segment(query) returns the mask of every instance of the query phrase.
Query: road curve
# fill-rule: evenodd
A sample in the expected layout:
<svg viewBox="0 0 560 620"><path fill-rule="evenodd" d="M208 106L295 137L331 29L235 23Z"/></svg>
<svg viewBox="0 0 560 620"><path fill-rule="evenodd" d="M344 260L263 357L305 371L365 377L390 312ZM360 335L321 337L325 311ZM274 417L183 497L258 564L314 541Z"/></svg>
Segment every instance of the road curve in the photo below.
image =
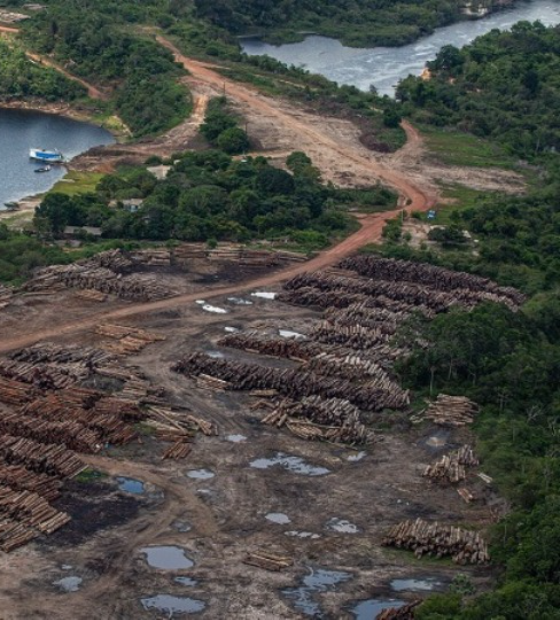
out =
<svg viewBox="0 0 560 620"><path fill-rule="evenodd" d="M153 302L132 304L113 310L97 312L85 319L56 326L51 329L35 331L15 337L0 333L0 353L6 353L12 350L30 345L41 340L51 339L92 329L102 321L114 321L177 307L192 303L203 295L205 299L241 293L251 289L275 286L300 273L330 267L367 244L380 241L383 228L387 220L397 217L402 208L365 216L360 221L360 229L336 245L329 248L308 262L291 265L285 269L238 284L195 293L181 295ZM196 79L221 87L226 83L229 96L261 110L268 115L274 116L339 155L342 161L349 159L370 170L372 174L397 190L401 196L401 204L411 210L427 210L434 204L434 200L426 191L411 182L397 170L391 170L378 162L374 162L343 146L304 123L271 105L255 91L221 76L204 63L186 58L166 39L158 36L158 41L173 52L177 60L182 63ZM411 140L419 140L419 135L411 125L403 122L403 128Z"/></svg>

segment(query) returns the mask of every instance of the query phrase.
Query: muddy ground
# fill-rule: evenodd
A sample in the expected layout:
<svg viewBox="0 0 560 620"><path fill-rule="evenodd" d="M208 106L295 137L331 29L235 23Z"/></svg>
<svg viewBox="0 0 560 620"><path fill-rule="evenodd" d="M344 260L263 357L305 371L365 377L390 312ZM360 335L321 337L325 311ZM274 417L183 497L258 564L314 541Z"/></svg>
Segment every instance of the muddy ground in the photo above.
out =
<svg viewBox="0 0 560 620"><path fill-rule="evenodd" d="M442 432L434 427L410 427L403 413L372 417L371 428L378 428L377 441L360 452L334 445L307 442L258 422L263 413L251 409L256 399L245 394L198 389L192 380L169 370L173 362L195 349L246 360L256 359L252 354L223 349L215 343L231 328L286 329L305 334L319 313L251 296L250 291L212 299L212 306L228 311L223 314L204 311L196 301L124 321L167 336L123 363L139 367L156 386L163 388L170 403L216 423L220 433L215 437L198 436L192 452L184 461L162 461L161 456L166 445L145 432L138 442L84 459L104 476L68 483L57 506L73 515L72 523L53 535L0 558L0 596L4 603L0 618L8 620L63 619L142 619L171 617L168 611L158 611L153 604L187 605L201 618L285 619L300 618L374 618L373 612L358 616L351 609L365 599L411 600L428 592L393 591L390 584L393 579L419 579L421 588L446 589L456 574L468 574L477 587L485 588L491 575L488 568L457 567L446 561L415 560L411 554L381 547L382 535L393 522L417 517L484 528L494 518L499 502L481 481L468 486L481 500L467 506L454 489L437 486L420 477L421 469L437 455L465 442L467 431ZM155 545L178 545L195 564L189 568L167 569L149 567L143 548ZM265 549L293 558L295 565L276 574L242 563L247 552ZM58 295L56 303L47 301L1 317L13 323L13 329L23 329L24 317L35 308L37 320L46 325L62 302ZM87 316L93 305L66 293L66 310L74 316ZM298 457L294 471L277 464L266 467L262 460L280 455ZM293 592L304 580L325 577L339 584ZM97 345L101 338L91 331L65 337L67 342ZM119 489L118 476L143 482L142 493ZM292 362L259 356L260 363L288 365ZM215 275L216 286L235 275L234 271ZM203 268L194 276L185 278L185 287L204 274ZM99 311L120 305L114 302L94 305ZM213 287L203 283L200 298ZM175 598L149 600L160 594Z"/></svg>

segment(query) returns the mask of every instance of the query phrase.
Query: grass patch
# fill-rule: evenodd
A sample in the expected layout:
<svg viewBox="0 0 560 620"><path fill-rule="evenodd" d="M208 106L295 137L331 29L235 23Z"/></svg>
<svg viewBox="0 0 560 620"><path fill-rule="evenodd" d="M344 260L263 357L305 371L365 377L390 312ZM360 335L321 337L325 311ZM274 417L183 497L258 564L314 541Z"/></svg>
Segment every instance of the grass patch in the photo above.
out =
<svg viewBox="0 0 560 620"><path fill-rule="evenodd" d="M450 225L454 219L454 214L469 208L477 207L483 198L489 195L489 192L484 192L458 184L446 185L448 184L441 184L442 191L441 196L445 202L441 202L436 205L437 216L433 223L437 225ZM427 214L422 213L422 219L426 220Z"/></svg>
<svg viewBox="0 0 560 620"><path fill-rule="evenodd" d="M101 173L74 171L69 171L66 175L53 186L49 193L59 193L71 196L86 193L95 193L98 184L105 175Z"/></svg>
<svg viewBox="0 0 560 620"><path fill-rule="evenodd" d="M474 167L488 167L510 169L516 168L517 160L499 145L466 133L454 132L422 126L421 131L428 149L443 163L448 165Z"/></svg>
<svg viewBox="0 0 560 620"><path fill-rule="evenodd" d="M107 477L107 474L97 470L88 467L83 471L76 476L75 481L82 483L89 483L97 481Z"/></svg>

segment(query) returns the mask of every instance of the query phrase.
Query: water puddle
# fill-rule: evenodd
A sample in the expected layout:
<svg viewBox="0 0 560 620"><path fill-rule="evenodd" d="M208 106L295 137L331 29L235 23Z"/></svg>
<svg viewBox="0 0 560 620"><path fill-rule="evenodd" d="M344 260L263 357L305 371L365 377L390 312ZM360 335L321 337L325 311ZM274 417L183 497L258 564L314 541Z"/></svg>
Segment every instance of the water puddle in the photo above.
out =
<svg viewBox="0 0 560 620"><path fill-rule="evenodd" d="M226 440L229 442L235 443L239 443L243 442L247 440L247 436L240 434L232 434L226 436Z"/></svg>
<svg viewBox="0 0 560 620"><path fill-rule="evenodd" d="M228 301L233 304L238 305L253 305L252 301L237 297L228 297L227 300Z"/></svg>
<svg viewBox="0 0 560 620"><path fill-rule="evenodd" d="M125 477L117 477L116 479L118 484L119 490L129 493L138 495L144 493L145 491L144 483L141 481L133 478Z"/></svg>
<svg viewBox="0 0 560 620"><path fill-rule="evenodd" d="M173 528L178 531L182 533L184 533L188 532L192 529L192 525L185 521L175 521L172 525Z"/></svg>
<svg viewBox="0 0 560 620"><path fill-rule="evenodd" d="M216 477L214 473L206 469L199 469L197 470L189 470L186 475L191 479L202 480L207 480Z"/></svg>
<svg viewBox="0 0 560 620"><path fill-rule="evenodd" d="M281 525L290 523L291 519L286 514L282 513L269 513L265 515L266 519L271 522L277 524L281 524Z"/></svg>
<svg viewBox="0 0 560 620"><path fill-rule="evenodd" d="M350 611L355 620L371 620L377 617L380 612L386 609L393 608L398 608L405 605L405 601L396 599L369 599L358 602Z"/></svg>
<svg viewBox="0 0 560 620"><path fill-rule="evenodd" d="M213 313L224 314L228 312L226 309L208 304L204 304L202 307L203 310L209 312Z"/></svg>
<svg viewBox="0 0 560 620"><path fill-rule="evenodd" d="M221 359L225 358L225 354L219 351L207 351L206 353L209 357L217 359Z"/></svg>
<svg viewBox="0 0 560 620"><path fill-rule="evenodd" d="M359 532L358 526L354 524L347 520L341 519L336 517L332 517L326 524L327 528L338 533L355 534Z"/></svg>
<svg viewBox="0 0 560 620"><path fill-rule="evenodd" d="M362 460L367 454L366 452L362 451L358 452L358 453L350 455L347 457L347 461L352 462L357 462Z"/></svg>
<svg viewBox="0 0 560 620"><path fill-rule="evenodd" d="M316 618L323 618L323 616L319 602L316 600L318 595L328 590L333 589L338 584L351 578L350 574L346 572L321 569L314 570L310 569L311 573L303 578L303 585L297 588L290 588L282 590L282 594L293 602L293 605L296 610L304 615Z"/></svg>
<svg viewBox="0 0 560 620"><path fill-rule="evenodd" d="M281 337L286 338L290 338L301 339L306 337L302 334L294 331L288 330L284 330L280 329L278 332Z"/></svg>
<svg viewBox="0 0 560 620"><path fill-rule="evenodd" d="M449 441L450 433L446 429L441 429L435 432L424 441L425 445L429 448L435 449L439 449L445 447Z"/></svg>
<svg viewBox="0 0 560 620"><path fill-rule="evenodd" d="M153 546L140 549L140 552L146 555L146 560L149 566L153 568L171 570L187 569L194 567L194 562L186 556L185 550L176 546Z"/></svg>
<svg viewBox="0 0 560 620"><path fill-rule="evenodd" d="M285 535L292 537L296 537L298 538L315 540L320 538L320 536L321 535L306 531L289 530L291 531L285 531Z"/></svg>
<svg viewBox="0 0 560 620"><path fill-rule="evenodd" d="M280 466L292 473L300 475L315 476L327 475L331 471L326 468L309 464L305 460L300 457L292 456L279 452L274 457L268 458L262 458L256 459L250 462L250 466L259 469L267 469L276 466Z"/></svg>
<svg viewBox="0 0 560 620"><path fill-rule="evenodd" d="M174 582L184 586L191 587L196 586L198 582L198 581L190 577L180 576L174 578Z"/></svg>
<svg viewBox="0 0 560 620"><path fill-rule="evenodd" d="M203 601L187 597L181 597L164 594L159 594L152 597L139 599L145 610L155 609L155 610L166 613L170 619L174 614L187 613L198 613L204 610L207 604Z"/></svg>
<svg viewBox="0 0 560 620"><path fill-rule="evenodd" d="M53 582L53 585L57 586L61 591L68 593L74 592L78 591L83 581L83 579L77 576L69 576Z"/></svg>
<svg viewBox="0 0 560 620"><path fill-rule="evenodd" d="M395 591L399 592L403 591L418 592L422 592L431 591L443 585L436 577L429 577L424 579L396 579L390 582L391 588Z"/></svg>
<svg viewBox="0 0 560 620"><path fill-rule="evenodd" d="M271 292L262 292L259 291L251 293L251 296L254 297L269 300L273 300L277 297L277 293Z"/></svg>

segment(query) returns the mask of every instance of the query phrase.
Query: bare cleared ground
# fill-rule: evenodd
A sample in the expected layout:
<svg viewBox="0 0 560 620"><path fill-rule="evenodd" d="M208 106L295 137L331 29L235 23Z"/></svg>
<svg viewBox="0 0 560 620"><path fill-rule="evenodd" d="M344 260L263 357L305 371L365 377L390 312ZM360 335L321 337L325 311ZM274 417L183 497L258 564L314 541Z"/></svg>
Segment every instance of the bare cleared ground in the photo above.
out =
<svg viewBox="0 0 560 620"><path fill-rule="evenodd" d="M213 293L212 305L228 310L226 314L206 313L194 299L122 321L165 335L167 339L122 362L139 367L155 385L164 389L172 405L189 408L197 415L218 425L219 436L197 438L193 451L183 462L161 461L163 444L149 436L124 448L112 449L103 456L84 457L91 466L110 475L97 482L68 484L59 507L74 516L70 524L52 536L0 558L0 596L4 603L1 617L10 620L58 618L62 620L168 618L167 614L144 609L139 599L159 594L190 597L207 604L200 618L287 619L303 617L280 590L299 586L303 577L320 568L348 572L348 580L316 597L323 618L350 618L354 601L371 598L411 600L415 594L391 592L390 581L396 578L436 578L444 589L458 572L466 573L482 588L490 577L489 568L459 568L445 562L416 561L409 553L387 550L379 545L388 526L400 520L417 517L483 527L495 518L491 508L496 499L481 483L468 486L483 500L467 506L453 489L436 486L418 475L422 468L442 452L467 440L464 430L444 437L443 445L434 450L425 441L437 431L432 426L381 433L382 440L367 448L365 458L355 462L347 459L357 453L340 446L307 442L259 423L250 407L256 399L234 392L217 392L196 388L192 380L170 371L170 364L193 350L218 351L216 341L226 333L225 327L295 330L304 334L318 313L242 294L252 305L237 305L199 281L209 275L201 263L185 280L186 290L198 285L198 299ZM80 301L69 292L49 302L26 299L1 311L2 333L21 330L24 325L45 326L63 306L70 321L93 315L91 303ZM151 545L180 545L196 565L185 570L160 570L148 567L140 548ZM320 476L297 475L278 466L259 470L249 465L255 459L272 456L278 452L301 457L311 465L327 468L330 473ZM242 564L245 553L260 549L273 550L294 558L294 566L277 574ZM147 491L139 497L117 491L114 476L128 476L145 482ZM101 338L90 329L64 337L63 341L98 346ZM63 593L53 582L74 575L84 580L76 592ZM340 533L328 528L328 522L337 517L357 526L357 533ZM186 472L204 468L215 475L205 480L190 479ZM290 524L273 524L264 517L269 513L287 514ZM252 354L223 349L218 352L244 360L255 359ZM173 581L179 575L197 580L193 587ZM232 435L244 435L246 440L236 444L227 438ZM310 533L305 539L286 534L292 531ZM109 311L115 301L94 305ZM178 531L177 525L189 524L190 531ZM269 358L268 364L292 364ZM217 277L236 278L226 273Z"/></svg>
<svg viewBox="0 0 560 620"><path fill-rule="evenodd" d="M137 619L169 616L142 608L140 598L160 594L191 597L207 604L200 618L287 619L302 617L280 590L298 586L305 575L320 568L347 571L350 579L317 597L324 618L349 618L352 601L370 598L412 598L412 593L392 593L388 583L396 577L435 577L445 586L458 571L470 574L476 584L484 586L489 577L488 569L461 569L442 562L414 561L409 554L389 551L379 546L386 527L402 519L420 517L483 527L493 519L494 497L480 485L471 487L484 501L467 506L453 489L433 486L418 474L439 452L425 442L436 430L429 427L383 433L383 440L369 447L363 460L349 461L352 451L334 445L307 443L258 423L250 407L252 398L229 392L220 393L196 388L191 380L171 372L170 364L194 349L214 350L226 327L276 326L303 332L314 312L251 297L252 305L234 305L226 297L244 295L253 289L273 290L280 282L301 271L328 267L364 244L378 240L385 221L395 213L363 217L361 230L306 264L271 273L209 274L202 267L183 277L178 297L145 304L84 302L68 291L51 297L18 298L0 313L0 353L46 339L78 344L96 344L95 325L108 320L138 325L164 334L167 340L151 345L127 363L138 365L154 384L165 389L174 404L189 407L195 414L218 423L219 436L197 440L193 451L184 462L161 461L162 445L150 438L103 456L87 457L90 465L110 475L102 481L68 485L60 507L73 515L73 522L52 537L0 558L0 592L5 620L63 619ZM174 50L190 71L189 83L196 95L196 115L156 142L123 148L115 157L143 157L150 153L170 154L191 140L202 119L208 97L221 92L225 82L227 93L249 122L249 131L267 152L307 151L326 179L342 185L367 185L379 179L401 192L401 204L413 209L429 209L437 197L435 179L455 172L423 166L420 136L407 124L409 144L396 155L382 158L361 146L357 129L346 121L310 115L285 102L272 100L222 77L206 65L186 59ZM140 548L156 544L179 544L196 563L191 569L167 571L148 568ZM279 453L291 454L330 471L324 476L302 476L281 468L257 469L250 466L252 460ZM294 557L294 566L276 574L242 564L247 551L265 548ZM113 476L126 475L147 483L145 495L135 497L117 491ZM78 591L64 594L53 582L70 575L84 579ZM358 528L354 534L335 532L326 525L333 517L347 520ZM206 313L195 300L212 299L212 304L227 309L227 314ZM208 468L215 476L204 481L188 478L188 470ZM75 162L86 169L99 165L99 154L91 153ZM264 518L270 512L287 514L290 524L273 524ZM463 442L467 438L458 434L445 437L441 451ZM493 172L487 182L509 184L512 178ZM190 587L173 581L175 576L191 576L197 584ZM228 435L245 435L242 443L229 442ZM178 531L177 522L190 524L190 531ZM310 533L304 538L286 535L291 531ZM246 360L250 354L223 352ZM160 276L176 283L175 273Z"/></svg>

